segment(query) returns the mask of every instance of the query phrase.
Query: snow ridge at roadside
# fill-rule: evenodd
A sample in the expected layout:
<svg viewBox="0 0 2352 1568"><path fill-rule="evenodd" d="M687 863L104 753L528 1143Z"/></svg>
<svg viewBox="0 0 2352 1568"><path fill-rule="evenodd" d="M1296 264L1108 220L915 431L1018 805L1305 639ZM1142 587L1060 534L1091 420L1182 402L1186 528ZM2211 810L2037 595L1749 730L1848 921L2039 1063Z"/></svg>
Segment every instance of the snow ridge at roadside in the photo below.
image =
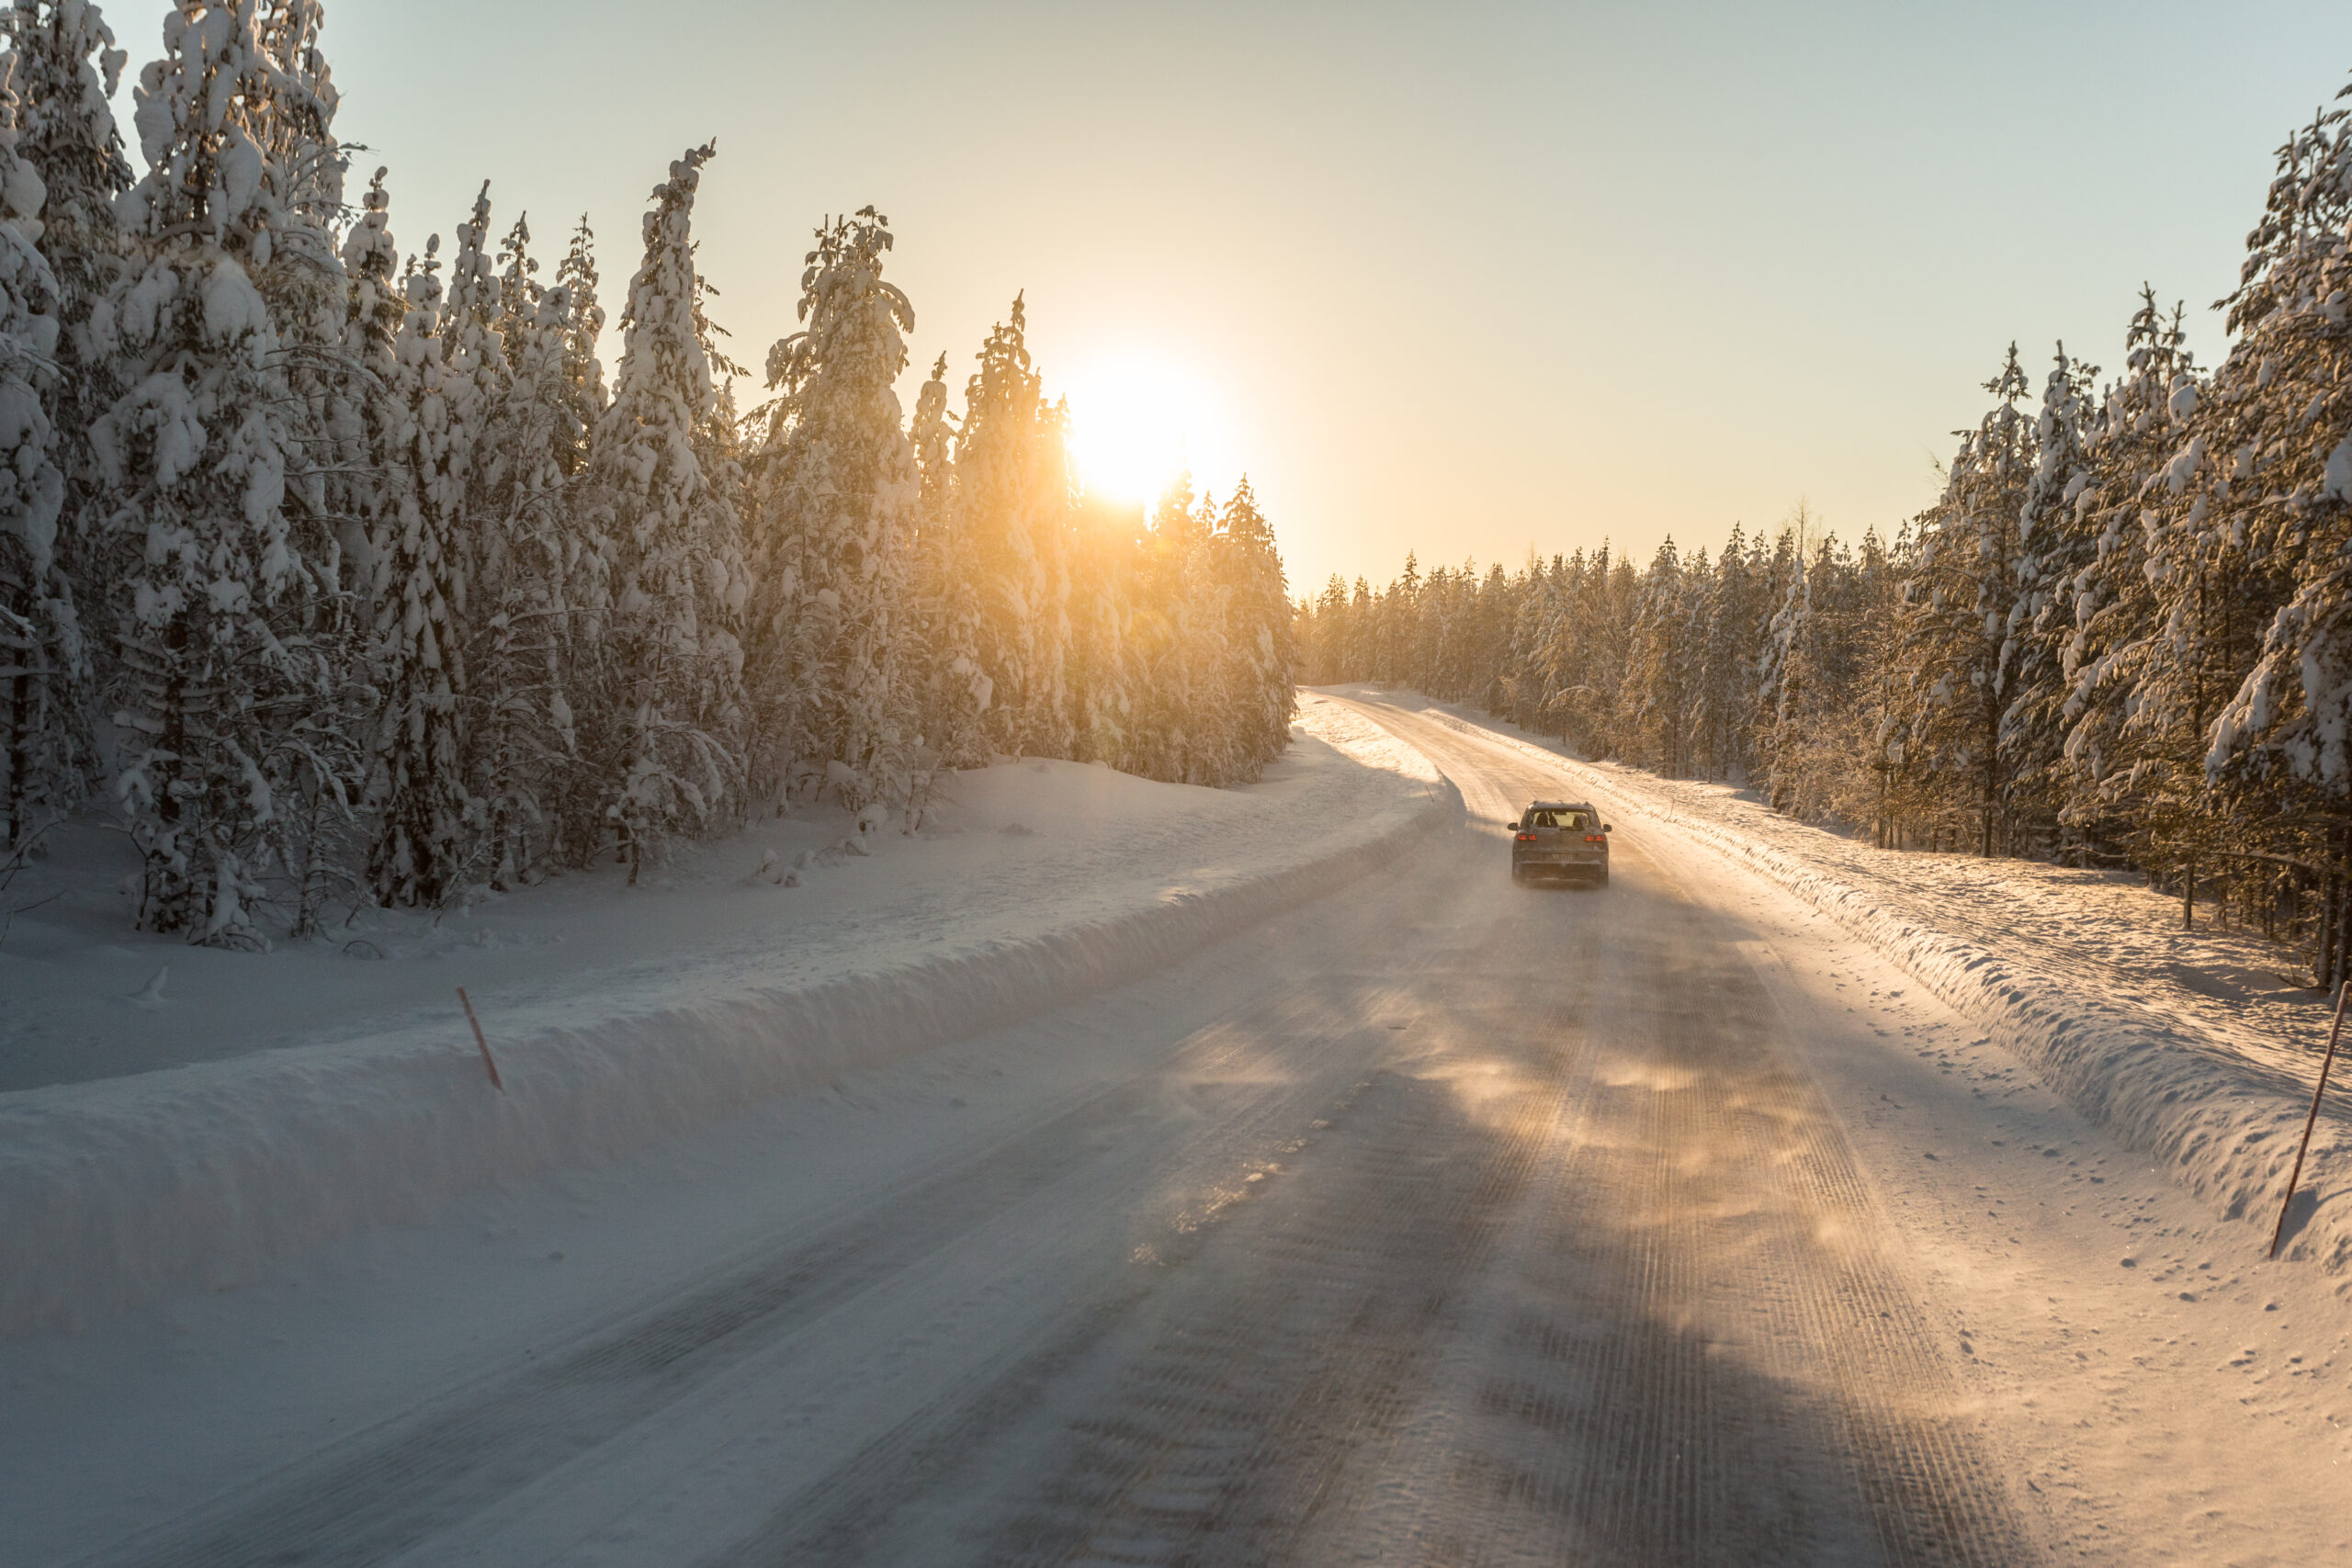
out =
<svg viewBox="0 0 2352 1568"><path fill-rule="evenodd" d="M485 1185L614 1157L766 1099L1003 1025L1151 972L1253 923L1325 895L1391 862L1410 841L1461 818L1460 795L1419 753L1342 707L1306 698L1299 735L1323 772L1319 788L1281 795L1238 845L1218 842L1228 824L1204 813L1200 833L1156 840L1157 864L1114 897L1078 886L994 921L967 921L954 899L932 898L933 929L902 932L867 958L774 985L742 980L571 998L568 1007L489 1017L507 1093L492 1091L463 1029L411 1030L326 1046L269 1051L169 1070L0 1095L0 1337L88 1324L175 1287L225 1288L331 1237L369 1226L424 1223L459 1195ZM1109 788L1174 789L1120 779Z"/></svg>

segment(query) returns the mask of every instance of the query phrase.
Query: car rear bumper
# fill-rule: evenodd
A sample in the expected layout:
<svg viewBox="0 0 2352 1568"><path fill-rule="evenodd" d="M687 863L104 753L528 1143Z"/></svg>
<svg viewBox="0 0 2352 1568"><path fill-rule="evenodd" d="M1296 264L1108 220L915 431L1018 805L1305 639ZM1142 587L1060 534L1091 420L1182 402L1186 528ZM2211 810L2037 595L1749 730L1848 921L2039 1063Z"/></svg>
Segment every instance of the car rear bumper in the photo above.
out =
<svg viewBox="0 0 2352 1568"><path fill-rule="evenodd" d="M1513 868L1523 871L1544 871L1562 873L1586 873L1598 874L1606 871L1609 863L1606 856L1593 855L1547 854L1539 852L1532 854L1514 854Z"/></svg>

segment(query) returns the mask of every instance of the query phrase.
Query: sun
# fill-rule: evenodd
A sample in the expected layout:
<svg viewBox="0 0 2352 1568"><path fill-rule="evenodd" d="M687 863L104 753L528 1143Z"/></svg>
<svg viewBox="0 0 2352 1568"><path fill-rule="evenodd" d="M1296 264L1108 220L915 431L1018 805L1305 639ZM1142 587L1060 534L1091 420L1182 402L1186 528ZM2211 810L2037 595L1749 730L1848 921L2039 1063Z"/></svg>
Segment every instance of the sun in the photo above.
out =
<svg viewBox="0 0 2352 1568"><path fill-rule="evenodd" d="M1198 489L1229 490L1236 474L1228 419L1222 400L1203 379L1176 365L1139 355L1102 361L1080 372L1067 383L1070 454L1080 482L1088 493L1128 504L1151 502L1180 471L1190 470Z"/></svg>

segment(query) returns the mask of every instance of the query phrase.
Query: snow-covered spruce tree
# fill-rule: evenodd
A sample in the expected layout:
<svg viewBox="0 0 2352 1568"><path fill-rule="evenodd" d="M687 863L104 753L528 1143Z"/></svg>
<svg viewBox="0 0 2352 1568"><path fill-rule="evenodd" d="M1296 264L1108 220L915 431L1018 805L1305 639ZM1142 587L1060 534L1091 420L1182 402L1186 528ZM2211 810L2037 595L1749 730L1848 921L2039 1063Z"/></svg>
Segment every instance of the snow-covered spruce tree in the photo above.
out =
<svg viewBox="0 0 2352 1568"><path fill-rule="evenodd" d="M1231 698L1232 676L1236 661L1229 588L1217 568L1216 518L1219 511L1213 493L1203 492L1196 505L1174 587L1179 607L1174 619L1184 628L1178 648L1186 671L1182 683L1184 705L1176 717L1177 731L1183 738L1176 773L1170 776L1194 784L1219 788L1236 776Z"/></svg>
<svg viewBox="0 0 2352 1568"><path fill-rule="evenodd" d="M1755 663L1766 622L1760 576L1750 565L1745 535L1737 524L1718 561L1696 705L1696 767L1702 777L1747 780L1751 763L1745 722L1755 703Z"/></svg>
<svg viewBox="0 0 2352 1568"><path fill-rule="evenodd" d="M144 547L115 592L121 623L117 792L146 863L141 923L211 942L260 940L250 907L272 867L291 867L301 820L280 806L280 788L306 777L347 775L343 653L331 636L336 546L321 515L289 502L288 469L304 468L315 434L288 377L285 338L254 274L269 270L288 300L339 286L340 271L322 225L339 171L331 128L334 100L309 39L316 7L285 0L266 9L180 0L164 20L164 56L144 68L133 98L148 173L117 202L117 216L139 254L92 314L88 347L109 360L123 391L90 432L108 525L130 532Z"/></svg>
<svg viewBox="0 0 2352 1568"><path fill-rule="evenodd" d="M854 811L874 802L903 809L925 783L928 769L913 746L918 732L907 643L915 626L909 604L910 557L915 546L923 482L893 386L908 362L903 334L914 325L910 301L883 274L892 238L885 219L869 207L820 227L801 278L800 332L774 344L765 362L773 400L755 415L763 438L750 467L751 510L746 531L754 580L748 680L755 716L754 794L776 804L829 788Z"/></svg>
<svg viewBox="0 0 2352 1568"><path fill-rule="evenodd" d="M584 214L572 234L563 260L559 266L555 287L565 298L567 312L563 340L564 406L570 415L571 446L560 449L566 476L583 472L588 461L591 434L610 402L596 346L606 319L597 296L600 279L594 260L593 233Z"/></svg>
<svg viewBox="0 0 2352 1568"><path fill-rule="evenodd" d="M979 651L981 616L978 588L958 535L952 456L956 429L947 406L946 355L942 353L919 394L909 434L922 479L921 512L912 590L921 633L917 651L922 667L916 682L925 748L947 769L987 764L986 716L994 694Z"/></svg>
<svg viewBox="0 0 2352 1568"><path fill-rule="evenodd" d="M1351 601L1348 584L1334 571L1311 604L1303 602L1296 621L1298 644L1302 650L1302 679L1312 684L1336 684L1348 680L1350 645L1351 641Z"/></svg>
<svg viewBox="0 0 2352 1568"><path fill-rule="evenodd" d="M43 189L38 174L17 151L17 103L0 82L0 656L7 711L5 750L0 750L0 856L21 851L52 819L75 802L84 771L73 739L81 729L76 677L84 673L72 585L59 567L56 546L65 480L51 453L52 432L41 385L53 377L59 305L56 281L37 248Z"/></svg>
<svg viewBox="0 0 2352 1568"><path fill-rule="evenodd" d="M965 413L955 457L955 537L979 597L981 663L993 693L983 728L992 751L1054 757L1069 756L1073 737L1064 668L1069 640L1067 537L1069 500L1066 457L1025 345L1024 303L1017 295L1007 321L995 325L979 353L979 367L967 383Z"/></svg>
<svg viewBox="0 0 2352 1568"><path fill-rule="evenodd" d="M85 323L123 262L110 204L132 179L108 104L124 60L97 6L84 0L17 0L0 14L13 106L14 157L31 172L10 180L6 205L19 211L38 198L38 213L17 231L35 243L53 278L57 331L38 386L49 423L48 456L64 486L36 570L28 558L0 563L0 579L19 582L18 590L0 590L17 621L11 633L12 701L8 800L0 837L29 831L34 797L59 810L82 797L102 774L96 694L113 671L111 639L92 636L84 605L123 570L120 548L94 522L95 469L86 432L114 396L104 364L87 355Z"/></svg>
<svg viewBox="0 0 2352 1568"><path fill-rule="evenodd" d="M1645 574L1631 635L1631 663L1625 673L1631 704L1629 739L1634 748L1628 758L1673 778L1685 772L1684 738L1696 691L1691 679L1691 649L1687 647L1684 572L1670 536L1661 544Z"/></svg>
<svg viewBox="0 0 2352 1568"><path fill-rule="evenodd" d="M526 339L541 338L525 226L518 223L502 248L492 251L487 183L469 220L458 227L438 341L440 393L447 422L438 481L453 521L448 604L461 652L451 667L461 675L451 692L463 784L445 798L461 803L460 863L474 864L498 887L515 886L533 857L528 834L545 819L540 798L562 744L553 732L548 699L560 575L560 557L547 539L555 386L548 361L560 358L560 337L533 350L544 396L537 400L517 378L515 352Z"/></svg>
<svg viewBox="0 0 2352 1568"><path fill-rule="evenodd" d="M127 58L95 0L13 0L0 20L14 63L11 85L17 97L17 153L32 165L44 186L44 240L55 243L57 227L90 226L104 233L113 231L112 203L134 180L109 104Z"/></svg>
<svg viewBox="0 0 2352 1568"><path fill-rule="evenodd" d="M1237 738L1234 749L1240 781L1251 780L1287 746L1295 706L1300 658L1294 637L1283 569L1270 524L1260 511L1246 474L1221 513L1218 528L1218 575L1223 579L1234 627L1232 649L1236 660L1231 693Z"/></svg>
<svg viewBox="0 0 2352 1568"><path fill-rule="evenodd" d="M622 321L625 340L611 400L594 429L587 479L603 533L614 548L614 586L595 737L606 815L635 883L644 858L674 837L706 832L741 805L748 718L742 690L743 653L737 632L749 593L737 518L728 498L708 482L697 443L718 400L703 329L690 219L702 169L716 149L707 143L674 161L644 220L645 257L632 280Z"/></svg>
<svg viewBox="0 0 2352 1568"><path fill-rule="evenodd" d="M593 234L584 215L571 238L550 294L563 300L560 391L550 439L564 484L554 525L563 551L563 685L550 696L551 716L571 764L557 772L549 801L552 857L560 864L585 866L612 835L600 760L611 754L615 743L598 729L612 711L603 695L613 688L611 624L621 542L611 532L613 515L592 486L588 473L594 437L611 401L597 349L606 317L600 301Z"/></svg>
<svg viewBox="0 0 2352 1568"><path fill-rule="evenodd" d="M379 572L373 659L380 705L366 801L378 821L367 874L378 898L388 904L437 904L459 886L468 852L463 717L467 631L461 617L468 568L467 457L481 413L469 382L447 365L437 234L402 282L406 309L393 348L390 408L397 423L383 476L387 497L374 545Z"/></svg>
<svg viewBox="0 0 2352 1568"><path fill-rule="evenodd" d="M1073 513L1075 525L1070 570L1069 614L1072 641L1067 664L1074 727L1073 759L1124 770L1127 767L1133 697L1128 653L1128 631L1142 519L1139 511L1094 496L1080 496Z"/></svg>
<svg viewBox="0 0 2352 1568"><path fill-rule="evenodd" d="M2068 687L2063 710L2067 794L2063 822L2086 852L2142 848L2140 787L2153 781L2139 764L2138 705L2132 695L2155 650L2163 615L2152 579L2149 549L2164 524L2157 495L2145 493L2181 439L2198 386L2177 309L2168 319L2158 308L2152 289L2143 289L2143 302L2126 332L2124 372L2105 391L2085 443L2091 480L2074 499L2070 526L2088 541L2090 558L2065 584L2068 637L2060 655ZM2200 739L2191 741L2194 772L2202 773Z"/></svg>
<svg viewBox="0 0 2352 1568"><path fill-rule="evenodd" d="M1914 682L1906 715L1905 750L1939 784L1946 812L1974 817L1979 852L1988 857L2005 847L2010 802L2009 775L1999 745L2010 609L2018 598L2016 536L2027 486L2036 467L2033 424L2017 407L2029 387L2012 344L2000 373L1984 386L1998 400L1973 432L1964 433L1941 501L1922 518L1917 558L1905 589L1904 660Z"/></svg>
<svg viewBox="0 0 2352 1568"><path fill-rule="evenodd" d="M1550 623L1557 612L1560 598L1555 572L1566 563L1556 555L1549 570L1531 553L1514 602L1498 710L1524 728L1540 728L1545 692L1542 672L1542 652ZM1343 606L1347 604L1346 589L1334 578L1325 591L1324 601Z"/></svg>
<svg viewBox="0 0 2352 1568"><path fill-rule="evenodd" d="M2001 737L2015 812L2039 834L2057 828L2071 797L2074 780L2065 755L2064 707L2072 690L2064 656L2073 636L2074 580L2097 563L2096 536L2079 502L2096 481L2087 448L2097 369L2070 357L2059 344L2034 429L2035 465L2022 497L2015 543L2018 556L2012 569L2017 592L2007 619L2003 650Z"/></svg>
<svg viewBox="0 0 2352 1568"><path fill-rule="evenodd" d="M1759 660L1758 700L1760 708L1758 745L1765 797L1775 810L1801 815L1804 804L1802 787L1805 745L1804 722L1812 704L1811 662L1804 655L1811 643L1815 615L1807 564L1801 553L1795 558L1795 569L1769 626Z"/></svg>
<svg viewBox="0 0 2352 1568"><path fill-rule="evenodd" d="M2352 115L2342 107L2325 110L2281 146L2265 214L2250 236L2239 287L2224 302L2236 340L2191 416L2186 441L2162 473L2177 510L2158 555L2159 590L2179 621L2196 595L2207 638L2226 639L2234 626L2253 630L2238 682L2211 719L2205 763L2222 812L2231 822L2342 864L2352 860L2352 841L2341 828L2352 785Z"/></svg>
<svg viewBox="0 0 2352 1568"><path fill-rule="evenodd" d="M526 221L518 220L499 250L495 312L476 328L503 363L482 381L485 401L495 410L477 448L472 511L482 536L474 579L467 781L485 840L481 858L490 884L503 890L531 879L560 853L555 832L579 770L567 692L579 653L571 633L571 560L583 549L565 466L584 432L571 406L566 358L572 311L567 292L537 284Z"/></svg>
<svg viewBox="0 0 2352 1568"><path fill-rule="evenodd" d="M1202 732L1216 712L1216 683L1225 657L1224 621L1207 560L1214 514L1194 498L1188 472L1173 479L1155 507L1136 574L1134 615L1127 634L1126 657L1135 693L1125 734L1130 771L1161 781L1203 783L1220 752L1216 738Z"/></svg>

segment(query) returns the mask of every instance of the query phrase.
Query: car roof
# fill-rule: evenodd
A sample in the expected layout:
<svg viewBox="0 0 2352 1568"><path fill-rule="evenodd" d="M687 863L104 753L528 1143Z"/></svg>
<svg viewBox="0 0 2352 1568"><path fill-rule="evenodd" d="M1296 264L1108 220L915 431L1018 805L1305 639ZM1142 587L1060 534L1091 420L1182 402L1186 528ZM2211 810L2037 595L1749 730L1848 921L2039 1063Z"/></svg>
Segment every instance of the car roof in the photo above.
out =
<svg viewBox="0 0 2352 1568"><path fill-rule="evenodd" d="M1589 802L1575 802L1539 799L1532 802L1526 809L1531 810L1555 809L1576 809L1591 810L1595 809Z"/></svg>

